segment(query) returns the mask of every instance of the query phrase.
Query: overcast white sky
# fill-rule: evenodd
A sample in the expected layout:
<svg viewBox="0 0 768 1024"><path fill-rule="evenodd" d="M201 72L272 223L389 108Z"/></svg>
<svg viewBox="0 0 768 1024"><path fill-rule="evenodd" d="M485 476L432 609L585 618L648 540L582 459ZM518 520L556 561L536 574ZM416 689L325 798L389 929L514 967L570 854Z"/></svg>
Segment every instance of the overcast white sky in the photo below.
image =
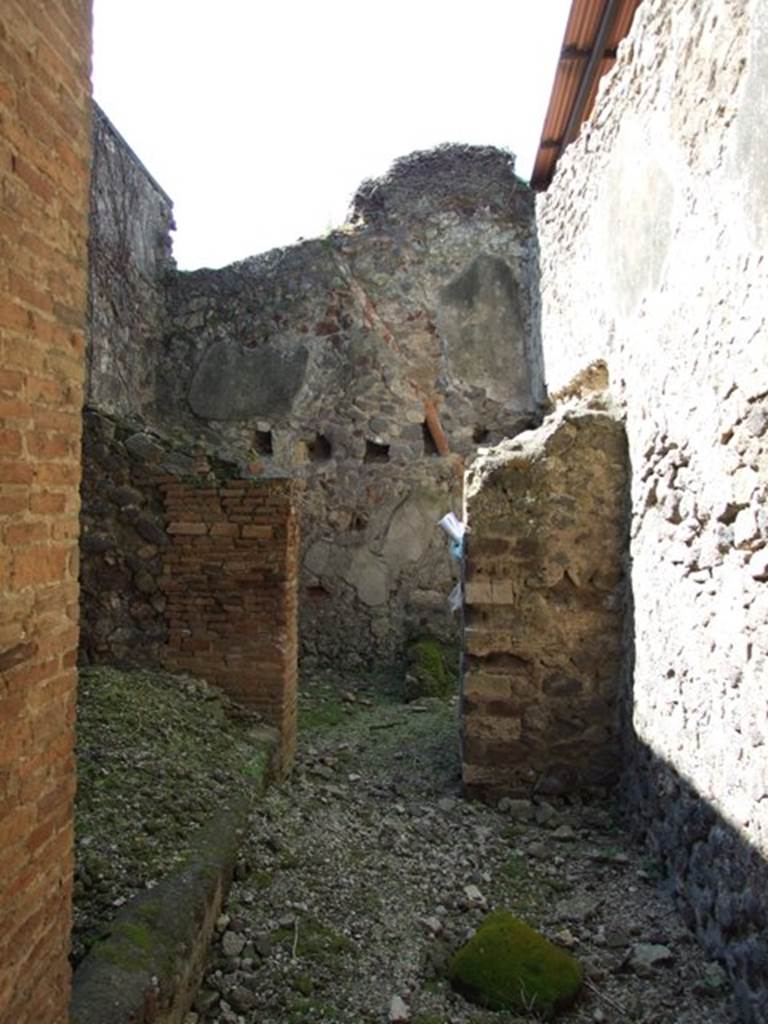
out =
<svg viewBox="0 0 768 1024"><path fill-rule="evenodd" d="M222 0L95 0L94 91L98 102L175 203L177 226L175 250L180 267L217 266L321 233L343 222L351 195L363 178L382 174L396 157L445 142L494 144L518 153L517 172L529 178L571 0Z"/></svg>

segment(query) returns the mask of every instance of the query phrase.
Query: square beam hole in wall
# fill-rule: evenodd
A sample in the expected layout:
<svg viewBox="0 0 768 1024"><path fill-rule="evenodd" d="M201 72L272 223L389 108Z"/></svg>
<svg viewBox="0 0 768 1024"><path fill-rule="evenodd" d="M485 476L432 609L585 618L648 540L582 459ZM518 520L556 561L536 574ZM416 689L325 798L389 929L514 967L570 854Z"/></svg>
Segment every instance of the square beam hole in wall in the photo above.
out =
<svg viewBox="0 0 768 1024"><path fill-rule="evenodd" d="M256 430L254 433L253 444L253 448L256 453L263 456L269 456L273 455L273 436L271 430Z"/></svg>
<svg viewBox="0 0 768 1024"><path fill-rule="evenodd" d="M433 436L428 424L425 420L422 424L422 429L423 451L425 456L439 456L439 451Z"/></svg>
<svg viewBox="0 0 768 1024"><path fill-rule="evenodd" d="M332 450L331 443L325 435L318 433L314 439L307 444L308 457L311 462L321 462L330 461L332 454Z"/></svg>
<svg viewBox="0 0 768 1024"><path fill-rule="evenodd" d="M385 463L389 461L390 445L380 443L367 439L364 460L365 463Z"/></svg>
<svg viewBox="0 0 768 1024"><path fill-rule="evenodd" d="M481 445L488 441L491 432L485 427L479 425L474 428L472 438L474 443Z"/></svg>

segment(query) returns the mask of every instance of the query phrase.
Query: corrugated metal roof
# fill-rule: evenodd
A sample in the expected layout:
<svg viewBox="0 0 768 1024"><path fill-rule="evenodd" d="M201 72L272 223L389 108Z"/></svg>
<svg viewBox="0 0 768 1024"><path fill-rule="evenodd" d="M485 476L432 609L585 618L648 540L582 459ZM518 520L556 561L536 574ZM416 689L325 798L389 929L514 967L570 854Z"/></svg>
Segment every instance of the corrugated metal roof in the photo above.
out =
<svg viewBox="0 0 768 1024"><path fill-rule="evenodd" d="M531 180L532 188L544 190L551 181L558 158L592 111L600 79L614 64L617 46L629 31L636 10L642 0L572 0L559 60Z"/></svg>

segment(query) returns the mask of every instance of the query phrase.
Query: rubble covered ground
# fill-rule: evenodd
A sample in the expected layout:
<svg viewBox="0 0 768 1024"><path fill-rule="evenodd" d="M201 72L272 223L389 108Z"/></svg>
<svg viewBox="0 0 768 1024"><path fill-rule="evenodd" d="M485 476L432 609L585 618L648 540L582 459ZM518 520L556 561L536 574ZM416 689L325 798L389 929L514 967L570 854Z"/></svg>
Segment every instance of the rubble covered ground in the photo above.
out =
<svg viewBox="0 0 768 1024"><path fill-rule="evenodd" d="M94 943L109 930L109 923L134 894L151 888L187 856L199 829L209 821L221 800L260 777L265 747L254 743L259 733L251 715L235 705L219 690L189 676L174 676L161 671L124 671L109 667L80 669L76 750L78 778L75 819L75 860L74 909L71 958L76 966Z"/></svg>
<svg viewBox="0 0 768 1024"><path fill-rule="evenodd" d="M709 961L675 913L652 858L631 843L608 805L503 800L497 809L460 799L457 699L403 702L401 682L382 676L346 678L317 676L304 682L300 700L300 750L293 778L270 789L256 811L227 905L219 920L201 992L186 1024L361 1024L403 1019L416 1024L513 1024L523 1018L474 1007L452 992L443 974L449 958L491 908L505 907L574 953L585 967L586 982L577 1004L559 1018L570 1024L730 1024L737 1020L722 967ZM195 695L183 681L188 709L183 720L167 718L168 676L161 686L144 686L142 718L149 724L131 756L102 710L97 714L100 756L93 760L94 733L80 732L91 751L91 770L81 774L79 826L80 878L78 921L99 932L93 918L155 878L161 864L140 869L148 850L181 851L195 822L216 804L221 787L237 776L219 700L203 686ZM102 851L110 871L95 873L97 900L83 888L83 870L96 840L83 844L88 835L106 835L121 851L117 859ZM127 793L100 785L99 762L109 763L116 743L122 769L138 790L127 815ZM148 790L147 765L189 804L170 809ZM84 702L93 695L92 677L86 676ZM179 755L191 745L208 756Z"/></svg>

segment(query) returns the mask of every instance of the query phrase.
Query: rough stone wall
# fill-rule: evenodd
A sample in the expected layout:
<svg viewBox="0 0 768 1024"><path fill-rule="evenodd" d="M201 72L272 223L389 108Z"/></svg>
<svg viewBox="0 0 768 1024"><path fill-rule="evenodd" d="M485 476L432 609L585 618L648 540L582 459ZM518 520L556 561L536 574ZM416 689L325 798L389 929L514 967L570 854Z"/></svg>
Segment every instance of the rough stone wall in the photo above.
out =
<svg viewBox="0 0 768 1024"><path fill-rule="evenodd" d="M407 631L448 632L452 628L445 608L453 570L435 521L447 510L459 511L463 462L479 445L517 432L536 418L543 395L538 323L537 257L532 194L515 178L510 156L494 149L450 147L400 160L386 178L360 186L348 225L325 238L268 253L221 270L174 275L169 291L169 329L152 417L166 426L170 424L261 474L291 474L308 482L302 509L302 645L306 657L348 664L398 656Z"/></svg>
<svg viewBox="0 0 768 1024"><path fill-rule="evenodd" d="M0 11L0 390L0 595L0 936L0 1020L5 1024L62 1024L67 1019L72 852L73 742L78 605L77 560L80 409L82 404L86 289L86 246L90 144L89 123L90 2L54 0L42 5L10 1Z"/></svg>
<svg viewBox="0 0 768 1024"><path fill-rule="evenodd" d="M87 403L105 412L137 416L154 399L158 353L162 343L165 304L164 281L166 273L176 265L171 256L170 231L174 228L172 203L97 105L93 108L93 161L90 206L88 352Z"/></svg>
<svg viewBox="0 0 768 1024"><path fill-rule="evenodd" d="M167 640L166 600L157 583L163 571L162 553L169 541L165 528L165 508L159 480L177 467L191 473L195 467L194 458L167 449L161 438L146 431L136 422L124 422L86 408L84 415L80 577L81 595L80 663L144 666L158 665Z"/></svg>
<svg viewBox="0 0 768 1024"><path fill-rule="evenodd" d="M170 544L164 551L161 587L167 597L168 643L163 662L168 669L188 671L224 688L242 704L262 713L280 732L279 767L283 773L290 769L296 742L297 686L297 588L299 529L295 507L296 483L282 480L263 481L231 480L217 484L180 481L163 484Z"/></svg>
<svg viewBox="0 0 768 1024"><path fill-rule="evenodd" d="M164 480L194 477L198 479L239 477L241 468L235 463L209 460L199 448L176 435L170 437L147 426L141 419L117 417L86 407L83 418L83 459L80 578L81 600L80 661L84 663L107 663L128 666L150 666L159 664L168 639L166 599L158 587L163 571L162 553L168 545L165 503L161 486Z"/></svg>
<svg viewBox="0 0 768 1024"><path fill-rule="evenodd" d="M628 682L625 795L634 820L662 856L674 892L708 949L722 956L735 978L745 1021L768 1020L768 793L765 685L768 649L768 524L766 484L768 465L768 348L766 341L768 197L768 10L760 0L644 0L612 75L605 80L592 121L562 159L555 182L538 207L542 261L543 339L549 386L554 390L595 359L606 360L614 396L625 409L632 472L631 577L634 600L634 671Z"/></svg>
<svg viewBox="0 0 768 1024"><path fill-rule="evenodd" d="M489 799L543 795L604 795L617 782L619 765L618 715L625 601L624 580L628 476L624 426L593 397L591 405L574 403L548 418L538 430L527 432L482 454L468 471L465 494L466 543L462 717L463 783L468 795Z"/></svg>

